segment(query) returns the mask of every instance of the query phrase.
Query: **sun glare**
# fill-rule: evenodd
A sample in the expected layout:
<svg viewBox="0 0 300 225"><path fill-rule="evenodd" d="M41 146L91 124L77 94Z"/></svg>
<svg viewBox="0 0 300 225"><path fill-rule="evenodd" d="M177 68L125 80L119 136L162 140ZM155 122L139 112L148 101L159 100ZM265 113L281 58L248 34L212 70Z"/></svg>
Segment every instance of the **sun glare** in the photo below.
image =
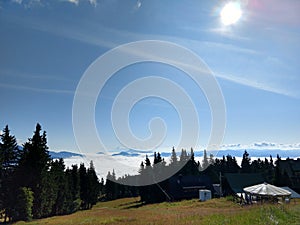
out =
<svg viewBox="0 0 300 225"><path fill-rule="evenodd" d="M222 23L227 26L235 23L239 20L242 15L242 10L241 12L240 4L236 2L230 2L226 4L221 11L221 13L220 14Z"/></svg>

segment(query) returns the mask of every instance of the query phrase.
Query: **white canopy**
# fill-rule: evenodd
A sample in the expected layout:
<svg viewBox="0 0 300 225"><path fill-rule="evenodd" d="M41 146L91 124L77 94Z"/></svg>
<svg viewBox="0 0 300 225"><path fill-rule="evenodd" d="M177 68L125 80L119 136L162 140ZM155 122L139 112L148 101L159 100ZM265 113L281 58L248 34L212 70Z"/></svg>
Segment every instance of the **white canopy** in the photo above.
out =
<svg viewBox="0 0 300 225"><path fill-rule="evenodd" d="M253 195L266 196L290 196L291 194L291 192L279 187L274 186L267 183L264 183L260 184L244 188L243 190L247 193L249 193Z"/></svg>

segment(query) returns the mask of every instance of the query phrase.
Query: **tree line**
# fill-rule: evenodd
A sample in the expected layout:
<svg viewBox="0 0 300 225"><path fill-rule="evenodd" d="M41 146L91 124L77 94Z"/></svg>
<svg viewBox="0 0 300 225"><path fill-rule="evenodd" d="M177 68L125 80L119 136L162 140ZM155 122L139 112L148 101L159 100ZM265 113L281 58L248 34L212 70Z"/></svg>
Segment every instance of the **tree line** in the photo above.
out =
<svg viewBox="0 0 300 225"><path fill-rule="evenodd" d="M263 160L259 159L251 161L251 158L246 150L245 151L242 158L241 165L238 164L236 158L230 155L224 156L221 158L214 158L212 154L208 155L207 154L206 150L204 150L202 162L196 161L195 158L193 149L191 149L189 153L183 149L178 157L173 147L171 154L170 162L168 165L159 152L154 153L152 163L147 155L145 159L140 165L139 174L134 176L127 175L122 177L116 178L114 171L108 173L106 182L107 186L106 195L109 199L113 199L125 197L130 197L139 195L141 198L141 202L146 203L162 202L167 200L172 201L172 196L168 196L168 180L172 178L172 176L201 176L205 175L209 177L212 183L220 183L220 173L222 178L225 173L256 173L261 175L266 182L279 186L289 186L292 182L284 169L280 168L279 163L281 159L278 154L275 163L271 155ZM142 183L143 180L150 181L151 184L138 187L124 185L121 183L129 183L133 180ZM164 177L170 177L167 179L161 179Z"/></svg>
<svg viewBox="0 0 300 225"><path fill-rule="evenodd" d="M90 209L97 201L100 193L103 192L104 181L99 182L92 160L88 169L82 163L80 166L74 165L70 168L66 168L63 159L55 160L51 159L48 149L46 132L42 130L41 125L37 124L33 135L22 147L18 146L16 139L10 132L8 125L3 129L0 142L0 214L6 223L21 220L29 220L33 218L40 218L57 215L69 214L81 209Z"/></svg>

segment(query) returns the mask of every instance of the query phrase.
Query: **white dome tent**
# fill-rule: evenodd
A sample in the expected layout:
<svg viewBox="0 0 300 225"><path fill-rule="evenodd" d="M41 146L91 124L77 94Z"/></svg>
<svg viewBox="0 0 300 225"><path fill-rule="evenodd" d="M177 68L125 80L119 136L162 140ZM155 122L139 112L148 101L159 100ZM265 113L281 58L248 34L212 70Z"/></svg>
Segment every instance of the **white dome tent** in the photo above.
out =
<svg viewBox="0 0 300 225"><path fill-rule="evenodd" d="M243 189L245 193L251 195L249 196L254 196L259 197L262 199L274 199L279 197L283 198L287 198L290 197L292 193L291 192L279 187L264 182L264 183L252 186L247 187Z"/></svg>

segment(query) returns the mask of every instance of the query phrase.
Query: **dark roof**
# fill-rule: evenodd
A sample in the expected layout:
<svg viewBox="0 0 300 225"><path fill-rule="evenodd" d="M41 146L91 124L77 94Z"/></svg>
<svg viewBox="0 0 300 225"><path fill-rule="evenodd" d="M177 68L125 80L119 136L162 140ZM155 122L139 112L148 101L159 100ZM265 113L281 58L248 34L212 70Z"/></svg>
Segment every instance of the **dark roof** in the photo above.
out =
<svg viewBox="0 0 300 225"><path fill-rule="evenodd" d="M280 187L286 190L291 192L292 193L290 197L291 198L300 198L300 194L299 194L292 189L286 186L284 187Z"/></svg>
<svg viewBox="0 0 300 225"><path fill-rule="evenodd" d="M234 193L244 193L243 188L261 183L265 182L261 174L253 173L225 173L225 177L230 187Z"/></svg>
<svg viewBox="0 0 300 225"><path fill-rule="evenodd" d="M281 170L281 172L286 172L289 176L293 176L295 173L296 172L300 172L300 159L295 160L293 159L285 159L287 160L282 160L278 161L278 164Z"/></svg>
<svg viewBox="0 0 300 225"><path fill-rule="evenodd" d="M300 172L300 159L298 158L299 159L290 161L291 165L293 171L298 172Z"/></svg>

